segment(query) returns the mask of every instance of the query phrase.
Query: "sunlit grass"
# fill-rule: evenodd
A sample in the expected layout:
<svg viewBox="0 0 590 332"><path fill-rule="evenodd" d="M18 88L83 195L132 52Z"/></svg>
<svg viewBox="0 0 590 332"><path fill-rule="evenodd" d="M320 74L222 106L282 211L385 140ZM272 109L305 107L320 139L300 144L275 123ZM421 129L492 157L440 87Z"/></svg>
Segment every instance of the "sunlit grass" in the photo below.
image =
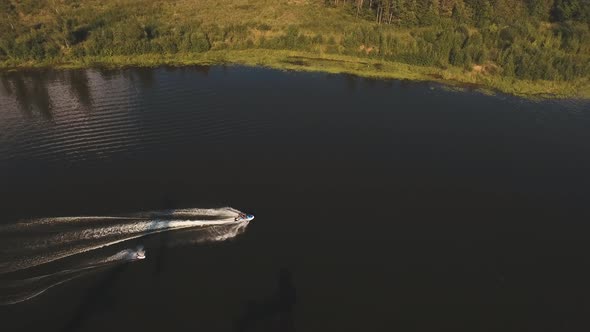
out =
<svg viewBox="0 0 590 332"><path fill-rule="evenodd" d="M114 33L122 35L107 47L114 49L112 55L89 56L90 52L76 54L76 50L83 50L88 47L89 39L69 49L63 47L61 56L35 61L10 59L0 63L0 69L39 67L73 68L106 66L111 67L135 66L240 64L250 66L262 66L276 69L351 74L365 77L433 81L441 82L457 87L465 86L529 97L558 98L571 97L590 98L590 83L588 78L571 81L528 81L502 76L501 72L489 73L478 73L472 70L447 65L434 67L408 64L394 56L412 50L416 41L412 35L432 28L426 27L403 28L392 26L376 26L372 21L359 18L342 8L331 8L322 0L182 0L171 1L151 0L123 0L117 1L85 0L83 6L70 6L63 2L54 2L55 8L47 6L34 15L22 17L23 22L30 26L55 24L56 11L65 17L77 18L79 26L108 26L113 28ZM152 43L178 42L179 29L193 29L205 32L210 38L210 50L202 53L181 50L177 52L163 51L157 54L150 50L126 49L124 44L132 42L132 38L127 38L124 31L131 22L142 27L153 25L162 32ZM394 36L399 43L393 50L393 54L383 55L378 52L364 54L358 45L344 47L342 42L347 31L372 31L377 28L383 35ZM264 40L280 39L291 27L296 27L299 34L306 37L308 41L303 45L263 45ZM134 55L116 55L127 52ZM365 45L375 49L377 45Z"/></svg>

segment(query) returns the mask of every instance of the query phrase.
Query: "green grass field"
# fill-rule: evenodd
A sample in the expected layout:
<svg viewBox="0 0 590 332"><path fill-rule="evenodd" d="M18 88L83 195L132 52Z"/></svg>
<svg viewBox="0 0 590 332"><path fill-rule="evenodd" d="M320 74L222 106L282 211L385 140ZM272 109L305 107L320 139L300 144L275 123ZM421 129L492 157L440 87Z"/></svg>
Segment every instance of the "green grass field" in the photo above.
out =
<svg viewBox="0 0 590 332"><path fill-rule="evenodd" d="M23 1L31 7L14 7L20 9L13 19L0 23L2 30L13 34L14 43L7 36L3 42L5 55L0 57L0 70L44 67L65 68L141 66L237 64L251 66L263 66L278 69L352 74L366 77L437 81L457 87L466 86L534 98L590 98L590 78L583 72L564 79L558 69L537 73L507 74L508 69L493 61L493 54L498 53L495 42L482 43L480 34L489 39L501 33L473 27L466 28L444 21L432 26L406 27L373 23L366 11L357 16L349 6L333 7L320 0L181 0L61 1L42 0L38 2ZM578 71L587 70L585 48L579 48L577 55L545 47L547 54L575 61L570 67ZM551 42L552 34L538 29L527 33L547 45ZM460 64L455 61L453 43L463 45ZM475 59L481 51L478 47L492 55ZM474 45L469 44L473 39L481 44ZM546 76L556 79L542 79Z"/></svg>

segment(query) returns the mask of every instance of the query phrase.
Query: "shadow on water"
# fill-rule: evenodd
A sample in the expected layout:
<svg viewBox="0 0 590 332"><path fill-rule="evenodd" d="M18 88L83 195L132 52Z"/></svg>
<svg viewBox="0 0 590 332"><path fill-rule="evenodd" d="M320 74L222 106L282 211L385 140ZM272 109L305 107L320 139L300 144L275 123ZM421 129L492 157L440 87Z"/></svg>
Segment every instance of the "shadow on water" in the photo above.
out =
<svg viewBox="0 0 590 332"><path fill-rule="evenodd" d="M105 81L109 81L121 76L125 74L123 70L119 70L102 67L97 67L95 69L103 80Z"/></svg>
<svg viewBox="0 0 590 332"><path fill-rule="evenodd" d="M92 96L90 91L88 75L86 70L73 70L67 72L67 80L70 86L71 91L77 98L80 104L87 108L92 105Z"/></svg>
<svg viewBox="0 0 590 332"><path fill-rule="evenodd" d="M106 309L112 306L112 303L117 301L117 299L109 297L109 291L123 273L127 268L129 263L124 263L108 271L103 279L93 287L89 289L74 313L71 320L67 323L61 331L63 332L80 331L86 319L93 313Z"/></svg>
<svg viewBox="0 0 590 332"><path fill-rule="evenodd" d="M26 118L32 118L36 112L44 118L49 120L53 118L52 111L52 103L48 89L49 85L47 81L49 75L42 72L28 72L26 73L16 73L3 76L2 81L5 90L11 95L14 93L17 102L21 111Z"/></svg>
<svg viewBox="0 0 590 332"><path fill-rule="evenodd" d="M149 68L137 68L130 77L132 81L139 81L141 89L147 89L152 88L154 87L155 77L155 72L153 69Z"/></svg>
<svg viewBox="0 0 590 332"><path fill-rule="evenodd" d="M234 320L234 331L238 332L253 331L295 331L294 318L294 307L296 303L296 289L293 281L292 274L287 268L280 268L278 275L278 287L276 293L271 296L260 301L250 301L246 306L244 312L241 316Z"/></svg>
<svg viewBox="0 0 590 332"><path fill-rule="evenodd" d="M209 76L209 72L211 68L210 66L206 66L199 65L195 66L189 67L188 68L190 71L190 73L196 73L202 75L203 77L207 77Z"/></svg>
<svg viewBox="0 0 590 332"><path fill-rule="evenodd" d="M7 96L12 96L14 92L9 79L5 76L4 75L0 75L0 85L2 88L1 92Z"/></svg>
<svg viewBox="0 0 590 332"><path fill-rule="evenodd" d="M49 89L54 79L62 80L67 83L72 94L81 105L86 108L90 108L93 102L87 70L73 70L61 72L52 72L40 71L32 71L12 73L1 76L2 93L15 97L21 111L25 117L32 118L37 114L46 119L51 120L53 117L53 110L54 106Z"/></svg>
<svg viewBox="0 0 590 332"><path fill-rule="evenodd" d="M358 76L357 76L350 74L343 74L343 78L344 78L346 83L346 87L349 93L354 93L357 89L357 84L359 79Z"/></svg>
<svg viewBox="0 0 590 332"><path fill-rule="evenodd" d="M212 66L202 65L195 65L191 66L183 66L179 67L175 66L167 66L160 68L168 73L180 73L184 77L193 77L196 75L203 77L208 77L210 73Z"/></svg>

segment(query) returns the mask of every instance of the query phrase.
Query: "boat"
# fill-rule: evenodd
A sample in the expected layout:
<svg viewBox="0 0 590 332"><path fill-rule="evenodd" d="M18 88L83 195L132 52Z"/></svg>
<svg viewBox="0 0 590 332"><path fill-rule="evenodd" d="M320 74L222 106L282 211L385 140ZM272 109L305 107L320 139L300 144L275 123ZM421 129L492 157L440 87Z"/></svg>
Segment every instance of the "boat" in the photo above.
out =
<svg viewBox="0 0 590 332"><path fill-rule="evenodd" d="M254 216L250 214L239 213L237 217L233 219L237 222L238 221L250 221L254 219Z"/></svg>

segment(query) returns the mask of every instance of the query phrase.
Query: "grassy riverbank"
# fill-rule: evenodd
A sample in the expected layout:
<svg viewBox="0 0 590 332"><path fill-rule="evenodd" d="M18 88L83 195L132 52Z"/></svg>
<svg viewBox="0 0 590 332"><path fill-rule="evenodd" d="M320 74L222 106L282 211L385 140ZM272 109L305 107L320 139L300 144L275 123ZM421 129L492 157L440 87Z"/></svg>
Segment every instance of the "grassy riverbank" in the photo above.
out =
<svg viewBox="0 0 590 332"><path fill-rule="evenodd" d="M402 20L392 23L393 11L385 25L382 18L385 1L373 1L375 7L353 7L354 2L313 0L305 1L230 0L172 1L147 0L97 1L54 1L43 0L15 2L3 9L10 19L0 22L0 70L40 67L69 68L212 64L237 64L280 69L352 74L366 77L437 81L460 87L465 86L529 97L556 98L590 98L590 59L587 28L582 23L569 22L567 27L576 29L566 44L561 36L556 41L555 32L562 28L561 23L535 23L533 18L520 13L529 20L522 26L508 25L500 20L479 23L475 5L467 5L473 0L450 0L443 3L455 3L452 13L445 16L441 2L440 12L435 20L410 24ZM458 17L457 8L471 14ZM375 13L381 22L374 22Z"/></svg>
<svg viewBox="0 0 590 332"><path fill-rule="evenodd" d="M528 81L496 76L483 75L454 68L444 69L433 67L415 66L402 63L359 58L343 55L317 54L298 51L253 49L249 50L211 51L203 53L189 53L169 55L153 54L101 57L85 57L64 62L58 60L36 61L15 64L5 63L2 67L6 70L12 70L36 68L50 68L67 69L96 67L119 68L131 66L142 67L154 67L164 65L180 66L185 65L204 65L233 64L265 67L283 70L352 74L362 77L388 79L399 79L419 81L434 81L460 88L468 87L490 93L499 92L530 98L590 98L590 86L587 80L581 80L577 82Z"/></svg>

